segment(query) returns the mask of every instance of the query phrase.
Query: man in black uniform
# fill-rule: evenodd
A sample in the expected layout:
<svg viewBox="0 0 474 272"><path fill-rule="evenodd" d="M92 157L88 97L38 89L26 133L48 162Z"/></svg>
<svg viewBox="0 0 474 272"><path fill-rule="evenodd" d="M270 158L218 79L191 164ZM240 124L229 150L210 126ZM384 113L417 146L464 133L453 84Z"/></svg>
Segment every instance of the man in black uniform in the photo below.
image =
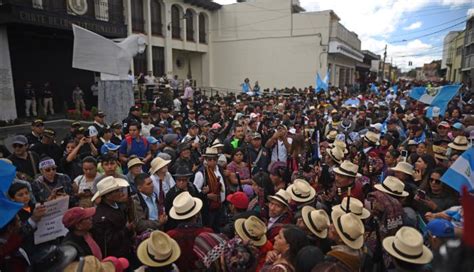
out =
<svg viewBox="0 0 474 272"><path fill-rule="evenodd" d="M101 111L99 111L94 114L94 121L92 125L97 131L99 137L102 137L104 130L107 126L104 119L106 115Z"/></svg>
<svg viewBox="0 0 474 272"><path fill-rule="evenodd" d="M31 131L30 133L25 135L28 140L29 146L30 148L37 144L41 142L41 138L44 130L44 124L43 120L39 119L36 119L32 122L31 127Z"/></svg>
<svg viewBox="0 0 474 272"><path fill-rule="evenodd" d="M251 137L250 145L246 145L247 147L247 163L250 164L251 174L254 175L260 171L266 171L271 160L271 155L267 148L262 145L262 137L260 133L254 132Z"/></svg>
<svg viewBox="0 0 474 272"><path fill-rule="evenodd" d="M140 112L140 108L137 106L132 106L129 111L129 115L122 121L123 127L122 126L123 134L128 134L128 127L130 123L136 123L141 124Z"/></svg>
<svg viewBox="0 0 474 272"><path fill-rule="evenodd" d="M32 147L29 149L37 153L41 157L45 155L52 158L55 162L59 163L63 155L63 152L60 146L55 143L55 136L56 134L54 130L50 129L45 129L43 135L42 139L40 143L36 144Z"/></svg>

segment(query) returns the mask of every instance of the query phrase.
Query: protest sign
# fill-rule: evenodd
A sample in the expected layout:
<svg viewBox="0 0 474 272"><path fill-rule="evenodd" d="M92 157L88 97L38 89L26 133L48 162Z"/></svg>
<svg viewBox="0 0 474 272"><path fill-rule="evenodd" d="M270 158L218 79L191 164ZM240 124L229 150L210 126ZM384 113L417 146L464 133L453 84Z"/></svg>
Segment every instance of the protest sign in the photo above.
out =
<svg viewBox="0 0 474 272"><path fill-rule="evenodd" d="M34 234L34 243L39 244L56 239L57 238L66 235L68 231L64 226L62 222L63 215L67 211L69 202L69 196L68 196L49 201L44 203L46 209L46 213L42 218L37 224L37 229Z"/></svg>

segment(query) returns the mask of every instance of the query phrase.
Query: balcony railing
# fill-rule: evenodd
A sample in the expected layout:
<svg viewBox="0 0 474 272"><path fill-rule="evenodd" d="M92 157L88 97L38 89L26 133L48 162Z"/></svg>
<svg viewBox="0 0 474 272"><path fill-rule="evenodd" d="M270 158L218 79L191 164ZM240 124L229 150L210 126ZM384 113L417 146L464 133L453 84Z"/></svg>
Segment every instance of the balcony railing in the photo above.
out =
<svg viewBox="0 0 474 272"><path fill-rule="evenodd" d="M332 29L330 38L335 38L349 45L355 49L360 50L361 46L361 42L360 40L355 33L348 31L343 25L338 22L334 23Z"/></svg>

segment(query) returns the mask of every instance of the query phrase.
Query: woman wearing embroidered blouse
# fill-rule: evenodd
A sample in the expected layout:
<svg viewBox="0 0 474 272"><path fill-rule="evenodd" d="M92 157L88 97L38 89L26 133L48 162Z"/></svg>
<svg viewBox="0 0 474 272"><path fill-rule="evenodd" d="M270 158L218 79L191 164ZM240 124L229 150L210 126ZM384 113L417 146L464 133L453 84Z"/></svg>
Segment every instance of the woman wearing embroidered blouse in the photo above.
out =
<svg viewBox="0 0 474 272"><path fill-rule="evenodd" d="M233 151L232 157L232 161L227 166L227 171L229 171L230 177L230 187L233 192L238 191L238 182L237 173L239 173L241 185L247 184L251 185L252 181L250 177L250 171L247 163L243 160L245 156L244 149L238 148Z"/></svg>

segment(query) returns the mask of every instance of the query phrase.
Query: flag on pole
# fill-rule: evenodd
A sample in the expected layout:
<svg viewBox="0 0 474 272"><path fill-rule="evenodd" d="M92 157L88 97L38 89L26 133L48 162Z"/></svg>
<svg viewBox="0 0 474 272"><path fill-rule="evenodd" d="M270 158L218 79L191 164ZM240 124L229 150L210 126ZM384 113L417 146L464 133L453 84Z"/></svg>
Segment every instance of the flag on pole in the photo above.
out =
<svg viewBox="0 0 474 272"><path fill-rule="evenodd" d="M324 90L324 91L328 91L328 75L327 73L324 79L325 80L322 80L318 71L316 79L316 86L315 91L316 93L321 91Z"/></svg>
<svg viewBox="0 0 474 272"><path fill-rule="evenodd" d="M373 82L371 85L371 89L369 89L377 95L379 95L379 89L375 85Z"/></svg>
<svg viewBox="0 0 474 272"><path fill-rule="evenodd" d="M471 147L463 153L451 166L445 173L441 178L441 181L453 188L457 191L461 193L463 185L464 187L465 185L470 192L474 189L474 147Z"/></svg>
<svg viewBox="0 0 474 272"><path fill-rule="evenodd" d="M13 165L4 161L0 161L0 192L7 193L9 188L13 181L16 175L16 167Z"/></svg>
<svg viewBox="0 0 474 272"><path fill-rule="evenodd" d="M421 102L429 105L434 107L435 106L440 109L440 115L444 116L447 106L449 102L457 93L462 85L444 85L446 86L434 87L416 87L412 89L410 93L410 97Z"/></svg>

